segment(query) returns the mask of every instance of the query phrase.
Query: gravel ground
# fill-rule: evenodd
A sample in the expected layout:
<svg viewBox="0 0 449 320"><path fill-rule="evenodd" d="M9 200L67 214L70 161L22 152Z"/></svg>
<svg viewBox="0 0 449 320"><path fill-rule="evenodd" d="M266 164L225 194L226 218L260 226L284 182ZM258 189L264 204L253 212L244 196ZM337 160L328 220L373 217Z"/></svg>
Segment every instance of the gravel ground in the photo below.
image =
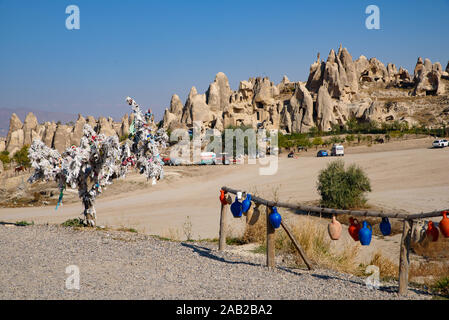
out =
<svg viewBox="0 0 449 320"><path fill-rule="evenodd" d="M165 241L148 236L127 232L96 230L79 230L52 225L38 225L23 227L8 225L0 225L0 299L193 299L369 299L397 299L397 283L383 284L380 290L371 290L366 287L362 278L326 270L317 270L311 271L280 267L274 270L268 270L260 257L243 256L228 252L218 253L216 243L194 242L184 243ZM70 275L65 273L68 265L78 265L80 272L80 290L69 290L65 288L66 279ZM408 299L428 299L432 296L417 290L411 289Z"/></svg>

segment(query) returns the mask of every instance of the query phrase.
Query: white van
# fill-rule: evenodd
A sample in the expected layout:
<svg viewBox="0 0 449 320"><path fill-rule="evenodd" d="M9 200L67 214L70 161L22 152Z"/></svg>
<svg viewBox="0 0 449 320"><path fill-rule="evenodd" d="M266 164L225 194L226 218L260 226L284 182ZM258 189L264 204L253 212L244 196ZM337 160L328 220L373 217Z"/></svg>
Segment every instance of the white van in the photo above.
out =
<svg viewBox="0 0 449 320"><path fill-rule="evenodd" d="M334 144L332 147L331 152L331 156L344 156L344 146L340 144Z"/></svg>
<svg viewBox="0 0 449 320"><path fill-rule="evenodd" d="M441 140L435 140L433 143L433 147L436 148L442 148L447 147L449 143L448 141L444 139L439 139Z"/></svg>

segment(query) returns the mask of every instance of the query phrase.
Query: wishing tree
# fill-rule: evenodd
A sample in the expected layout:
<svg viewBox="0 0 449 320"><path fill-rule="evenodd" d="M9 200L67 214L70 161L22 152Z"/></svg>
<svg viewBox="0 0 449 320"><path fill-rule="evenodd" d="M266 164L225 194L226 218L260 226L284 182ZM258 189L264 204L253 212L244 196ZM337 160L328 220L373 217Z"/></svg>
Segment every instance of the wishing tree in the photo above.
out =
<svg viewBox="0 0 449 320"><path fill-rule="evenodd" d="M96 197L100 194L105 186L111 184L114 179L125 177L129 168L134 167L142 174L152 179L153 184L163 177L163 162L160 156L159 149L167 146L168 137L164 129L156 130L150 110L143 114L136 102L129 97L125 100L133 108L134 120L130 128L129 139L121 144L116 136L107 137L103 134L97 134L90 125L85 124L79 147L73 146L68 148L61 154L57 151L46 146L41 140L35 139L29 149L29 158L34 171L28 182L32 183L38 180L47 181L57 181L60 193L56 210L62 201L64 191L67 185L74 189L78 189L79 196L84 206L84 223L89 226L96 226L96 213L94 205Z"/></svg>

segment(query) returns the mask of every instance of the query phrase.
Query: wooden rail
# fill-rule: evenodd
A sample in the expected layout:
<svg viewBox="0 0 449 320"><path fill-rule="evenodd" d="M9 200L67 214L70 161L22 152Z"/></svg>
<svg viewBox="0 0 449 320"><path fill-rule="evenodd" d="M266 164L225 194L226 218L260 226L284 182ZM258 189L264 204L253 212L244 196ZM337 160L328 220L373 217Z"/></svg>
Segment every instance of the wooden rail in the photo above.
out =
<svg viewBox="0 0 449 320"><path fill-rule="evenodd" d="M345 210L312 206L267 200L252 194L251 200L258 205L265 205L267 208L267 266L274 269L274 257L275 253L274 242L274 229L269 222L268 216L273 207L287 208L304 212L323 213L335 215L340 215L345 214L353 216L366 217L373 217L399 219L403 220L403 230L400 247L399 276L399 295L407 295L408 287L408 279L410 262L409 257L413 220L435 217L441 217L441 211L449 211L449 209L424 213L409 214L401 213L392 213L372 211L350 210ZM301 247L294 237L287 225L282 220L281 224L303 259L307 267L311 270L312 266ZM222 204L220 227L219 251L225 247L221 244L225 241L226 235L225 226L225 211ZM243 190L239 190L223 186L221 189L227 193L236 194L238 192L247 193Z"/></svg>

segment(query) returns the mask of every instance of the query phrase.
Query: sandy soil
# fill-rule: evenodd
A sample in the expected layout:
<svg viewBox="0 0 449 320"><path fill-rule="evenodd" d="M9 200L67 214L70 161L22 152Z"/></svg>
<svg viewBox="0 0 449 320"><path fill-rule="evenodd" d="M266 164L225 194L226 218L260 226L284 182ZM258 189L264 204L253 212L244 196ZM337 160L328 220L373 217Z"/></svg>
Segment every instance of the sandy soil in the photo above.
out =
<svg viewBox="0 0 449 320"><path fill-rule="evenodd" d="M219 216L219 190L222 185L239 188L271 198L275 196L284 201L297 202L317 200L316 182L319 171L335 158L318 158L310 156L313 152L309 150L308 155L292 159L280 156L278 170L275 175L265 176L259 175L259 165L210 166L192 167L166 167L166 179L154 186L147 184L143 178L133 174L125 180L116 183L97 200L98 224L114 227L126 226L135 228L140 232L165 236L177 234L180 238L184 237L183 227L190 217L193 238L214 238L218 236ZM366 171L372 182L372 192L368 195L369 203L392 211L399 210L413 213L438 209L449 208L449 148L441 149L429 149L431 138L392 142L383 145L348 147L344 159L346 164L357 163ZM37 223L59 223L78 216L82 212L81 203L76 202L62 205L56 212L53 206L26 208L0 208L0 221L15 222L21 220L33 221ZM229 218L235 233L243 227L243 222Z"/></svg>

